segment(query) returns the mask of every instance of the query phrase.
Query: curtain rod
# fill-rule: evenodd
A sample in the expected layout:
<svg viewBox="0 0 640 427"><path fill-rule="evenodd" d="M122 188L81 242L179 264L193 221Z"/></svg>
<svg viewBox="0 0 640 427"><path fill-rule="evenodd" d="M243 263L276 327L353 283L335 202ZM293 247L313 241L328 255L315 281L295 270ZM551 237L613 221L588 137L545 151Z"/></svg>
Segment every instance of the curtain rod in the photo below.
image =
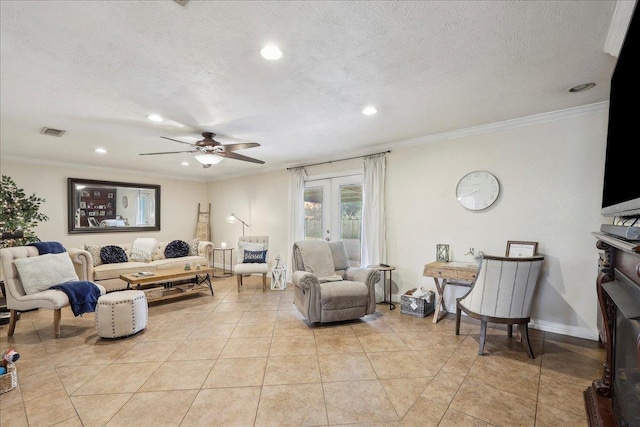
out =
<svg viewBox="0 0 640 427"><path fill-rule="evenodd" d="M384 154L389 153L392 151L389 150L381 152L366 155L358 156L342 159L322 162L311 164L299 166L287 168L287 170L289 170L301 167L308 167L325 164L332 164L330 163L345 161L364 157L379 154Z"/></svg>

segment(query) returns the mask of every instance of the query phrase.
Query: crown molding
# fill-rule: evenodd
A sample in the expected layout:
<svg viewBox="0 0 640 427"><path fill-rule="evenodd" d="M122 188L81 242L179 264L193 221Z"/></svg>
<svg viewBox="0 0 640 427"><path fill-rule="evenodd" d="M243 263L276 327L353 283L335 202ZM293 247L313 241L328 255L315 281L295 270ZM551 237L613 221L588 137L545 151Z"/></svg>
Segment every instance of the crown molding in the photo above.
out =
<svg viewBox="0 0 640 427"><path fill-rule="evenodd" d="M612 56L617 58L619 55L636 5L636 0L618 0L614 12L606 41L604 47L604 52Z"/></svg>

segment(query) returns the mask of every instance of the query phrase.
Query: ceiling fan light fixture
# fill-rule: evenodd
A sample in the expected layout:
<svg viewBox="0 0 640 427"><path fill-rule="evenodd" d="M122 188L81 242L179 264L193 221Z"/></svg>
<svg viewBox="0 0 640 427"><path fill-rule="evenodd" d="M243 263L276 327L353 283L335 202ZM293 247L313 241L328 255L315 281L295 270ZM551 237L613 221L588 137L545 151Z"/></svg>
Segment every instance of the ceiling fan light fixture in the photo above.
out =
<svg viewBox="0 0 640 427"><path fill-rule="evenodd" d="M277 46L273 45L266 45L260 52L260 53L265 59L272 60L276 60L280 59L283 55L283 53Z"/></svg>
<svg viewBox="0 0 640 427"><path fill-rule="evenodd" d="M204 165L214 165L220 163L223 159L223 157L217 155L211 154L201 154L195 156L194 155L195 159Z"/></svg>

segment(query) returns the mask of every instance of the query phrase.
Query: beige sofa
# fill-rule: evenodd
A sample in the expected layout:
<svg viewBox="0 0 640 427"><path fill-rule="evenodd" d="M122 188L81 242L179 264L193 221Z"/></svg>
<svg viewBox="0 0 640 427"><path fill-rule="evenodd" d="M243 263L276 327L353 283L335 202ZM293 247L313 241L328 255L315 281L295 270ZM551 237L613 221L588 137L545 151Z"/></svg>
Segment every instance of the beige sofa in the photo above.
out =
<svg viewBox="0 0 640 427"><path fill-rule="evenodd" d="M107 292L127 289L127 283L120 279L120 275L147 271L151 272L176 268L184 268L186 263L197 264L211 266L213 261L213 243L209 241L202 241L198 243L197 255L166 259L165 250L170 241L159 241L150 262L131 261L131 243L114 245L122 248L130 261L124 263L102 264L95 266L92 254L86 250L78 248L67 248L77 274L80 279L90 281L103 286Z"/></svg>

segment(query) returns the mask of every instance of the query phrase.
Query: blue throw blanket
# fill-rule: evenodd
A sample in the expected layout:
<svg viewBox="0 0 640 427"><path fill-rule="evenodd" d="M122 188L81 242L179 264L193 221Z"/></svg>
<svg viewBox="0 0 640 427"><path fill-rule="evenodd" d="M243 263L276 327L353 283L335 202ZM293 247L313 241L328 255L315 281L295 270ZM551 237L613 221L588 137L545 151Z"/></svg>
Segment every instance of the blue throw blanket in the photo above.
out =
<svg viewBox="0 0 640 427"><path fill-rule="evenodd" d="M35 242L27 244L30 246L34 246L39 250L39 255L64 253L66 250L61 243L57 242L50 241L48 242Z"/></svg>
<svg viewBox="0 0 640 427"><path fill-rule="evenodd" d="M86 281L72 281L61 284L52 286L50 289L56 289L65 292L69 299L74 316L80 316L84 313L89 312L94 312L96 308L98 297L100 297L100 289L93 283Z"/></svg>

